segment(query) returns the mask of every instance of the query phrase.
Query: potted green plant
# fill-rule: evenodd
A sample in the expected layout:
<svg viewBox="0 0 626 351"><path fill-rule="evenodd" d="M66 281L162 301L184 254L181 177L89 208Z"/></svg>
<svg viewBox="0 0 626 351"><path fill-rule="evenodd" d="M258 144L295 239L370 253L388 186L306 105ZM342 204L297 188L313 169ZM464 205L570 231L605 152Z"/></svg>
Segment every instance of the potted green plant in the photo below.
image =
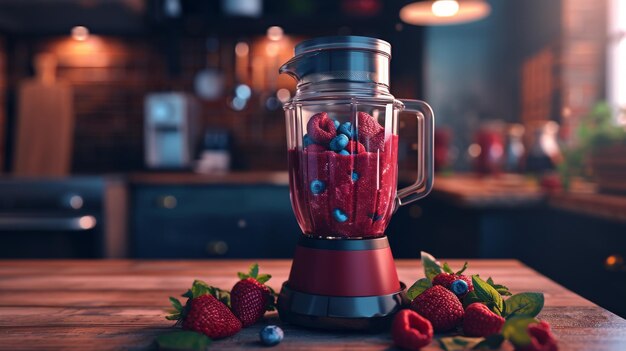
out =
<svg viewBox="0 0 626 351"><path fill-rule="evenodd" d="M590 178L596 182L600 191L626 193L626 129L622 126L618 125L613 118L611 107L605 102L600 102L593 107L592 111L581 119L580 124L577 129L577 146L567 148L564 153L564 161L559 168L565 189L569 188L570 181L573 176L581 176ZM622 114L626 111L622 110Z"/></svg>

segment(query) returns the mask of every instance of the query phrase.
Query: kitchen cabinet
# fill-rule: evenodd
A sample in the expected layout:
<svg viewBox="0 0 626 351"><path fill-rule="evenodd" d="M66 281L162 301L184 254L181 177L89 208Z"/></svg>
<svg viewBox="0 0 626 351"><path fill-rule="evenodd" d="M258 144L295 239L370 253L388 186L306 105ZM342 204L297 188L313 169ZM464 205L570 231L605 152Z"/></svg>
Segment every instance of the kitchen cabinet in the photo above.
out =
<svg viewBox="0 0 626 351"><path fill-rule="evenodd" d="M259 257L266 258L291 257L300 232L292 212L287 185L261 184L140 184L131 185L131 206L133 211L131 225L131 248L132 256L140 258L208 258L212 257L241 258Z"/></svg>
<svg viewBox="0 0 626 351"><path fill-rule="evenodd" d="M626 316L626 301L615 296L626 296L626 267L623 262L612 267L606 264L613 260L617 263L626 256L626 222L623 208L626 200L622 197L592 194L585 195L563 194L555 195L546 200L534 195L532 191L514 191L513 187L495 189L491 192L487 191L489 179L482 180L454 177L444 181L437 179L433 193L423 200L399 209L392 219L387 231L395 258L418 258L420 250L428 251L438 257L471 258L516 258L558 282L598 304L622 316Z"/></svg>

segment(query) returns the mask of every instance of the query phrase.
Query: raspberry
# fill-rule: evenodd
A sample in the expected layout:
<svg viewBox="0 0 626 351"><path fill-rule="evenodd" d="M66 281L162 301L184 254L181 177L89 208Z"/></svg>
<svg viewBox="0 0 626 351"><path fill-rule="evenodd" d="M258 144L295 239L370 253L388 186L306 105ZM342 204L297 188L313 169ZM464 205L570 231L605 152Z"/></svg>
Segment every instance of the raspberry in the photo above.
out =
<svg viewBox="0 0 626 351"><path fill-rule="evenodd" d="M358 135L359 139L365 140L373 137L385 129L379 124L375 118L368 114L364 112L360 112L357 114L358 124Z"/></svg>
<svg viewBox="0 0 626 351"><path fill-rule="evenodd" d="M374 117L364 112L359 112L357 116L358 120L358 140L363 143L368 152L373 152L384 149L384 128L378 123Z"/></svg>
<svg viewBox="0 0 626 351"><path fill-rule="evenodd" d="M457 297L453 293L442 286L437 285L428 289L414 299L411 304L411 309L417 312L430 321L435 331L440 332L451 330L461 323L464 315L464 311L461 303Z"/></svg>
<svg viewBox="0 0 626 351"><path fill-rule="evenodd" d="M551 333L550 326L546 321L542 321L539 323L535 323L531 324L527 327L527 331L531 339L530 344L523 346L516 346L515 349L517 351L558 351L558 345L555 336Z"/></svg>
<svg viewBox="0 0 626 351"><path fill-rule="evenodd" d="M452 291L452 286L453 282L460 279L467 283L468 288L467 292L470 292L474 290L473 285L471 279L463 275L459 275L447 273L441 273L433 278L432 282L433 286L438 285L445 287L447 289ZM463 294L459 297L462 297L466 294Z"/></svg>
<svg viewBox="0 0 626 351"><path fill-rule="evenodd" d="M431 323L426 319L410 309L405 309L398 312L394 318L392 326L392 337L394 342L398 347L409 350L417 350L431 343L433 336L433 329Z"/></svg>
<svg viewBox="0 0 626 351"><path fill-rule="evenodd" d="M332 139L337 135L335 125L333 120L329 118L326 112L321 112L311 117L307 124L307 132L311 139L316 143L324 145L328 145Z"/></svg>
<svg viewBox="0 0 626 351"><path fill-rule="evenodd" d="M477 337L485 337L490 335L499 333L505 322L504 318L495 314L485 305L481 303L473 303L466 307L463 324L463 331L466 336Z"/></svg>

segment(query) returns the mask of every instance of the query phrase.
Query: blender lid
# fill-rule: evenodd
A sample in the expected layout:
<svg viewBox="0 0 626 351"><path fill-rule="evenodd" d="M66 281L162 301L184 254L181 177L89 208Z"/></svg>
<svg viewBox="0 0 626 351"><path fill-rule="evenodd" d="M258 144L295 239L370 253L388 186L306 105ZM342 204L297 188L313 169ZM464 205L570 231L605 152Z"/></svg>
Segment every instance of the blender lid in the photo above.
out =
<svg viewBox="0 0 626 351"><path fill-rule="evenodd" d="M377 51L391 57L391 45L387 42L383 40L375 38L359 36L330 36L317 38L304 41L296 45L295 50L295 56L319 50L332 49L359 49Z"/></svg>

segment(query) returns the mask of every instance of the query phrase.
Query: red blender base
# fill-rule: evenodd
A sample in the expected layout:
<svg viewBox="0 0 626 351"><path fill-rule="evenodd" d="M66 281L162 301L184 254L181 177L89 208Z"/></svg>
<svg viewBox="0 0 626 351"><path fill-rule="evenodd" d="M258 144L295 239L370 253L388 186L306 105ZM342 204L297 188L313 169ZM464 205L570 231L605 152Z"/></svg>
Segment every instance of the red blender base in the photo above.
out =
<svg viewBox="0 0 626 351"><path fill-rule="evenodd" d="M399 281L387 237L360 240L352 239L343 239L333 240L302 237L297 245L289 278L283 285L278 301L278 310L281 320L291 323L308 327L328 329L343 329L358 330L379 329L388 326L394 314L408 303L405 292L405 285Z"/></svg>

